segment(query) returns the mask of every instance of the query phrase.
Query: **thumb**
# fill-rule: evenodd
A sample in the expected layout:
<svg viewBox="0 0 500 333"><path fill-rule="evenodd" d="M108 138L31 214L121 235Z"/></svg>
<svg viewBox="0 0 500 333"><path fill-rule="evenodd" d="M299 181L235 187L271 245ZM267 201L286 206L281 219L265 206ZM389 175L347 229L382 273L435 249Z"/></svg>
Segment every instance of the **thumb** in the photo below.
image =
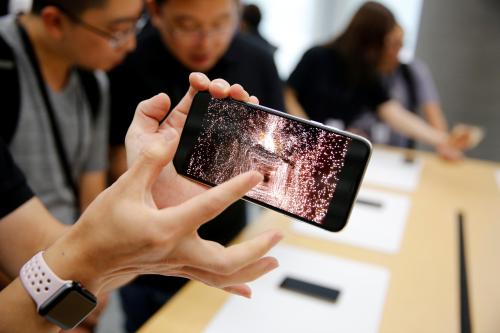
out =
<svg viewBox="0 0 500 333"><path fill-rule="evenodd" d="M171 105L170 98L166 94L162 93L147 100L143 101L138 105L131 125L127 134L127 138L131 132L144 132L153 133L158 130L160 122L167 114Z"/></svg>

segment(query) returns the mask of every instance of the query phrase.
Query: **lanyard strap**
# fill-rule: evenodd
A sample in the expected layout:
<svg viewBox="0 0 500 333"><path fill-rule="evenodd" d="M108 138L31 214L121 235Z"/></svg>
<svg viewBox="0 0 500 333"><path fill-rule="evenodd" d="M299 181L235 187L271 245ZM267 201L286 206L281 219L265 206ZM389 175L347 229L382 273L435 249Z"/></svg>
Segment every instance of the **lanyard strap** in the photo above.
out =
<svg viewBox="0 0 500 333"><path fill-rule="evenodd" d="M40 68L39 63L27 33L20 23L17 21L17 26L19 30L25 51L30 61L36 77L38 86L43 99L49 120L51 131L52 132L58 157L64 176L66 183L70 188L73 194L75 200L74 204L77 212L80 212L79 204L80 198L78 187L73 178L69 161L63 144L61 132L58 126L54 110L50 101L45 82L43 79Z"/></svg>

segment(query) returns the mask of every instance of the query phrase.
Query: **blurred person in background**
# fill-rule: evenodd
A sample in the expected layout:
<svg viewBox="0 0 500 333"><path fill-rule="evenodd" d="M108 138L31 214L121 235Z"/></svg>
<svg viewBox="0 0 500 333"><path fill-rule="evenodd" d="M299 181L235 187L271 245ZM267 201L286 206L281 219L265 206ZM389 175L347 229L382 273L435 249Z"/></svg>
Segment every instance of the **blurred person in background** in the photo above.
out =
<svg viewBox="0 0 500 333"><path fill-rule="evenodd" d="M404 30L400 25L396 25L386 38L382 58L378 67L378 72L381 77L383 85L389 92L391 98L399 102L408 110L424 118L431 127L446 134L448 125L440 105L438 92L431 74L426 64L417 59L409 63L402 63L399 59L399 54L404 42ZM350 125L351 129L366 136L375 143L404 147L412 147L414 142L407 137L396 132L378 119L373 111L366 111Z"/></svg>
<svg viewBox="0 0 500 333"><path fill-rule="evenodd" d="M119 0L89 0L76 2L67 0L34 0L31 12L20 16L10 15L0 19L0 36L2 40L2 51L9 49L11 58L7 60L12 65L1 69L0 74L2 80L11 74L8 69L16 69L17 86L9 87L14 95L19 95L19 101L7 104L10 109L1 113L2 124L0 134L37 195L53 214L64 223L71 224L85 208L105 186L105 177L108 164L107 143L108 139L109 99L108 82L103 70L109 70L124 59L125 55L135 47L135 25L143 5L141 0L130 1L125 7Z"/></svg>
<svg viewBox="0 0 500 333"><path fill-rule="evenodd" d="M266 39L262 35L259 28L261 23L262 18L262 14L260 9L257 5L253 4L248 4L243 6L240 28L242 32L254 37L260 43L273 54L277 51L277 47L273 45Z"/></svg>
<svg viewBox="0 0 500 333"><path fill-rule="evenodd" d="M152 95L165 91L175 105L181 98L189 85L187 78L191 71L201 71L213 79L221 78L231 83L241 83L250 94L258 96L261 104L280 110L284 109L283 86L278 74L272 55L255 40L238 32L240 21L240 2L236 0L148 0L147 5L153 29L140 35L136 51L129 55L124 63L109 73L111 92L111 141L112 173L116 179L126 170L126 160L124 142L125 133L134 114L134 105ZM119 291L126 316L126 331L135 332L148 319L186 283L187 279L147 276L142 276ZM230 207L214 220L200 228L200 237L226 245L246 226L246 211L244 201L239 201ZM200 131L201 119L197 119L183 129L183 135L195 135ZM187 154L187 149L181 146L179 150L179 154Z"/></svg>
<svg viewBox="0 0 500 333"><path fill-rule="evenodd" d="M366 109L373 110L377 117L399 133L435 148L438 153L446 159L454 160L462 158L462 146L463 138L456 138L441 130L430 126L418 116L408 110L398 101L392 98L387 88L383 83L380 76L380 70L386 68L384 54L390 47L391 37L398 25L392 12L380 3L369 1L360 7L343 33L329 43L308 50L288 79L288 86L285 92L287 110L292 114L322 122L340 124L349 130L354 122Z"/></svg>

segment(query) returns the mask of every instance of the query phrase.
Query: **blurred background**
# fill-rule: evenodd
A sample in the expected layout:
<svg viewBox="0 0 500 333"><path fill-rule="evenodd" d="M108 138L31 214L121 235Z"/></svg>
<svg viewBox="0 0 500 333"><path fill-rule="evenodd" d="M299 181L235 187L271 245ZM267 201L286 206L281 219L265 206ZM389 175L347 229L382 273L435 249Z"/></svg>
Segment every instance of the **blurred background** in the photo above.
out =
<svg viewBox="0 0 500 333"><path fill-rule="evenodd" d="M500 122L500 2L496 0L445 0L435 1L413 0L399 1L393 0L380 1L393 11L406 32L405 44L400 58L404 62L410 61L415 56L427 63L431 71L437 86L445 115L451 125L461 122L478 125L486 130L485 140L475 149L467 154L471 157L496 161L500 161L500 133L498 129ZM261 33L272 44L277 47L275 57L281 77L286 79L307 49L316 44L325 42L343 30L355 11L365 1L361 0L304 0L276 1L255 0L243 2L256 4L262 11Z"/></svg>

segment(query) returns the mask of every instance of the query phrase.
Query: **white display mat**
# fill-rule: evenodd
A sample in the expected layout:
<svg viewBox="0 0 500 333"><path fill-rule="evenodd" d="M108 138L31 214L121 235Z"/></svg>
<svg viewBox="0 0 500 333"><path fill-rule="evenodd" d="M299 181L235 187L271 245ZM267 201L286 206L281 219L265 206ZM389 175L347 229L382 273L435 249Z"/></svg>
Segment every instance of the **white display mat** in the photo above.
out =
<svg viewBox="0 0 500 333"><path fill-rule="evenodd" d="M346 226L342 231L335 233L327 231L300 221L291 221L293 231L307 236L316 237L382 252L392 254L398 254L404 233L405 227L411 205L411 201L409 197L405 195L394 194L370 189L361 189L358 196L358 200L373 203L381 206L377 207L368 204L356 203Z"/></svg>
<svg viewBox="0 0 500 333"><path fill-rule="evenodd" d="M405 162L405 158L403 154L394 152L390 152L382 150L374 149L372 155L371 159L366 172L363 183L375 185L411 192L415 191L418 185L420 180L423 163L421 159L415 158L413 162Z"/></svg>
<svg viewBox="0 0 500 333"><path fill-rule="evenodd" d="M253 292L252 300L236 296L231 296L207 327L204 333L270 333L285 332L289 333L378 332L390 278L390 272L382 267L366 264L285 245L279 245L269 253L280 261L280 267L251 284ZM280 288L280 284L287 275L331 288L339 289L341 293L336 303L332 303Z"/></svg>

